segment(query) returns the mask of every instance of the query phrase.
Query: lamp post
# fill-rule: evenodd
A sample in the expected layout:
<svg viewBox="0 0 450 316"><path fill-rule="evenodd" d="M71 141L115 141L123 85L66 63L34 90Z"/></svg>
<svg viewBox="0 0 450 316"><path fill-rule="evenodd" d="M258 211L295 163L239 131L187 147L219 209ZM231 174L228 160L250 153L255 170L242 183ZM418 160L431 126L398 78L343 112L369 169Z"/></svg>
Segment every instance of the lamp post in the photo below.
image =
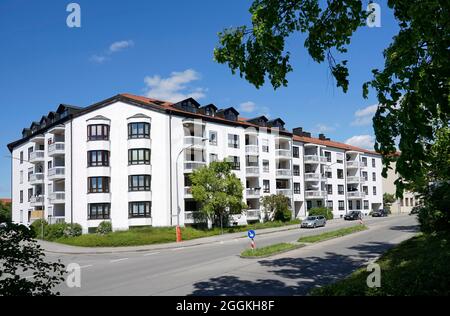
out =
<svg viewBox="0 0 450 316"><path fill-rule="evenodd" d="M180 221L180 215L179 196L179 192L178 167L178 161L180 156L185 150L197 145L194 140L193 144L184 147L178 152L176 160L176 190L177 194L176 195L177 215L177 224L176 228L177 234L177 242L182 241L178 239L178 235L180 230L180 225L179 227ZM201 138L201 143L209 139L207 138Z"/></svg>

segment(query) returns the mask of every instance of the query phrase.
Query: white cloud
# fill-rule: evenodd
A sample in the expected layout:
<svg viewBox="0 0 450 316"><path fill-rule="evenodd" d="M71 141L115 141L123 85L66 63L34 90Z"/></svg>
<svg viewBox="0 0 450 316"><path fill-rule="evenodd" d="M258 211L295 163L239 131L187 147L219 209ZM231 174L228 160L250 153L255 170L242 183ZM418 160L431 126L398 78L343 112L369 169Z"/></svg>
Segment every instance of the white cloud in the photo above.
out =
<svg viewBox="0 0 450 316"><path fill-rule="evenodd" d="M206 88L189 88L187 84L200 79L200 74L192 69L188 69L181 72L172 72L168 78L162 78L158 75L150 76L145 77L144 81L146 85L145 94L147 97L159 99L173 102L177 102L190 97L197 99L205 97Z"/></svg>
<svg viewBox="0 0 450 316"><path fill-rule="evenodd" d="M346 140L345 143L354 146L371 150L375 149L374 148L374 144L375 140L374 136L370 135L356 135Z"/></svg>
<svg viewBox="0 0 450 316"><path fill-rule="evenodd" d="M374 104L362 109L357 110L354 115L355 117L356 118L352 121L351 125L356 126L360 126L369 125L372 123L372 119L378 107L378 104Z"/></svg>
<svg viewBox="0 0 450 316"><path fill-rule="evenodd" d="M246 101L248 102L241 103L239 107L239 111L241 112L250 113L255 111L256 109L256 105L255 103L251 101Z"/></svg>
<svg viewBox="0 0 450 316"><path fill-rule="evenodd" d="M100 64L104 63L107 59L108 58L104 56L94 55L90 57L90 61L96 63Z"/></svg>
<svg viewBox="0 0 450 316"><path fill-rule="evenodd" d="M334 126L327 125L322 123L318 123L320 124L316 124L315 129L316 132L318 133L322 133L331 132L336 130L336 125Z"/></svg>
<svg viewBox="0 0 450 316"><path fill-rule="evenodd" d="M118 41L111 44L109 48L109 53L113 53L118 52L124 49L134 46L134 42L131 40L125 40L123 41Z"/></svg>

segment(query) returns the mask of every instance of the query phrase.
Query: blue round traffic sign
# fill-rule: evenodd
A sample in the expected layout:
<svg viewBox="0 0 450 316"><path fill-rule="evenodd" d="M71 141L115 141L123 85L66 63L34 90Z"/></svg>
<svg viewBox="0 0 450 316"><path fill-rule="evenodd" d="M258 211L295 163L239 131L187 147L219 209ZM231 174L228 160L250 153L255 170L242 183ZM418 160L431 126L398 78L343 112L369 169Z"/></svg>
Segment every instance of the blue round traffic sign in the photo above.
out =
<svg viewBox="0 0 450 316"><path fill-rule="evenodd" d="M251 240L252 239L256 236L256 232L253 230L249 230L248 232L248 236Z"/></svg>

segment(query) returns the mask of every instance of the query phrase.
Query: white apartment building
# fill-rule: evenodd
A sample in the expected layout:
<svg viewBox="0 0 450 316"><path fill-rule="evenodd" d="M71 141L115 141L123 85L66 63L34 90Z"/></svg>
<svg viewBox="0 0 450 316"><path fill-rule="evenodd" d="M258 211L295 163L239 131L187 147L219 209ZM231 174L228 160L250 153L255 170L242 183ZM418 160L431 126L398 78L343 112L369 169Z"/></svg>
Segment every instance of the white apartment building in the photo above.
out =
<svg viewBox="0 0 450 316"><path fill-rule="evenodd" d="M298 127L291 132L285 130L283 119L269 120L263 116L248 120L242 119L234 108L219 109L213 104L202 106L192 98L175 103L171 103L128 94L120 94L85 108L61 104L58 108L23 130L21 139L7 145L12 154L12 180L13 222L28 224L41 217L52 223L61 221L81 224L84 232L95 229L102 220L110 220L115 231L137 226L167 226L192 224L199 207L191 196L189 174L212 161L225 159L232 162L233 171L241 180L245 188L244 197L249 209L233 219L236 225L261 220L260 196L279 193L290 197L293 218L304 218L311 207L328 206L332 208L335 217L341 217L350 210L360 210L365 214L382 207L381 157L376 153L329 140L323 135L316 139Z"/></svg>

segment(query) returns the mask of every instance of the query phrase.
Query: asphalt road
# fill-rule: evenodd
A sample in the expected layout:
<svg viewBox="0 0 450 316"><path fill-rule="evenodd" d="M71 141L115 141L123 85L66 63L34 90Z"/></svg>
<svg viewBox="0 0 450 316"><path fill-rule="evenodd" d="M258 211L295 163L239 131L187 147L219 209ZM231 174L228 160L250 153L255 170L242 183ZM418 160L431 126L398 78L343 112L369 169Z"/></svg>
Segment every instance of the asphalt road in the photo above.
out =
<svg viewBox="0 0 450 316"><path fill-rule="evenodd" d="M308 246L289 252L265 259L243 259L238 256L241 251L249 247L249 240L244 238L236 238L211 244L144 252L86 255L65 255L47 254L49 260L61 259L65 264L76 263L81 266L81 288L69 288L64 282L58 289L62 295L306 295L312 287L326 284L342 278L364 264L375 258L394 245L413 236L417 230L417 222L415 217L402 215L385 218L373 218L365 220L370 229L362 232ZM275 243L296 241L300 236L313 233L312 230L298 229L256 236L257 247ZM315 229L316 233L356 224L342 221L337 221L324 228Z"/></svg>

